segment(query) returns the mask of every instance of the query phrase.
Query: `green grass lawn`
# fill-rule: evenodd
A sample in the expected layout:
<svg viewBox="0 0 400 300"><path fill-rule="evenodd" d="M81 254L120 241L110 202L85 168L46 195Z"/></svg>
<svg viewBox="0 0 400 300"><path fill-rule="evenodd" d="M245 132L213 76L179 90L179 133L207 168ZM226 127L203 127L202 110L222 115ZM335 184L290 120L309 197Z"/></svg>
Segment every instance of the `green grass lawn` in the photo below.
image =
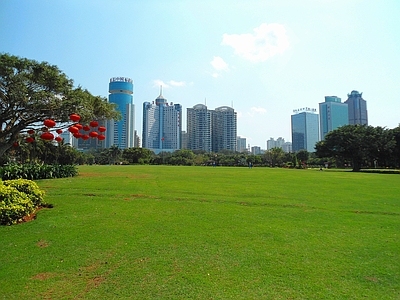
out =
<svg viewBox="0 0 400 300"><path fill-rule="evenodd" d="M400 176L396 175L260 168L186 167L156 166L82 166L78 177L37 181L39 186L46 191L46 201L54 204L54 208L40 210L35 221L0 228L0 299L243 299L400 299Z"/></svg>

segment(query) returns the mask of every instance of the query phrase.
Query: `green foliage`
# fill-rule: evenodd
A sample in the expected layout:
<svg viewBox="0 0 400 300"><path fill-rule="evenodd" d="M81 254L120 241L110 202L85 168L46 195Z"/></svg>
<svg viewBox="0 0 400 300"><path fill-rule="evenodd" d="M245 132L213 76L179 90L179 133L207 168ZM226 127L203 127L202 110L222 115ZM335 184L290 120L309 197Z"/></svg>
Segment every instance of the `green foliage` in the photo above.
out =
<svg viewBox="0 0 400 300"><path fill-rule="evenodd" d="M14 224L20 221L24 217L30 214L35 210L35 206L29 196L23 192L22 192L11 186L0 184L0 225L9 225Z"/></svg>
<svg viewBox="0 0 400 300"><path fill-rule="evenodd" d="M6 180L2 183L6 186L10 186L27 195L32 202L34 207L42 206L40 205L44 204L44 197L45 193L38 186L35 182L30 180L24 179L18 179L14 180Z"/></svg>
<svg viewBox="0 0 400 300"><path fill-rule="evenodd" d="M77 176L78 172L76 166L72 165L50 165L33 163L31 164L17 164L13 163L2 167L0 167L0 175L3 181L4 180L18 179L20 178L32 180L43 179L60 178Z"/></svg>
<svg viewBox="0 0 400 300"><path fill-rule="evenodd" d="M69 115L72 113L79 113L82 117L81 121L87 121L93 118L102 119L119 118L120 114L115 109L115 105L108 103L105 98L91 95L88 91L81 88L73 88L73 81L66 76L57 66L51 65L46 62L40 62L7 54L0 54L0 157L20 138L20 134L42 122L47 118L51 118L63 125L69 121Z"/></svg>
<svg viewBox="0 0 400 300"><path fill-rule="evenodd" d="M141 148L136 147L132 148L127 148L122 151L122 159L123 159L129 162L129 164L146 164L150 163L151 159L154 154L151 150L145 148Z"/></svg>
<svg viewBox="0 0 400 300"><path fill-rule="evenodd" d="M389 166L394 167L398 164L392 153L396 153L396 146L395 131L383 128L363 125L347 125L338 128L328 133L323 141L316 143L316 153L318 157L331 157L336 159L336 165L341 166L345 164L351 164L353 171L359 171L363 167L372 167L381 166L385 167Z"/></svg>

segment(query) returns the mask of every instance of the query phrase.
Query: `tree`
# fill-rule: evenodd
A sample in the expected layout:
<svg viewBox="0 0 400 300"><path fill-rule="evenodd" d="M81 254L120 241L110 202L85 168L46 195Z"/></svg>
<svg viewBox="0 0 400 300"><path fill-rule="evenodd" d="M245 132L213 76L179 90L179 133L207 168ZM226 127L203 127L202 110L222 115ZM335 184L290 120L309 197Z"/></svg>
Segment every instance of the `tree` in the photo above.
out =
<svg viewBox="0 0 400 300"><path fill-rule="evenodd" d="M122 158L127 161L131 164L148 164L151 160L151 159L154 154L154 152L148 149L144 148L141 148L135 147L133 148L127 148L123 150L122 154Z"/></svg>
<svg viewBox="0 0 400 300"><path fill-rule="evenodd" d="M310 154L307 150L303 149L301 150L300 150L295 154L298 162L300 164L299 166L303 165L303 168L307 164Z"/></svg>
<svg viewBox="0 0 400 300"><path fill-rule="evenodd" d="M0 158L17 141L22 133L29 129L36 129L47 118L52 119L65 127L71 113L78 113L84 122L93 119L119 119L120 115L115 109L114 104L108 103L105 98L91 95L87 90L73 87L73 81L60 71L57 66L51 65L46 62L39 62L7 54L0 54Z"/></svg>
<svg viewBox="0 0 400 300"><path fill-rule="evenodd" d="M381 135L383 132L382 128L375 128L371 126L361 125L345 125L330 132L325 136L325 140L321 141L316 144L316 153L318 157L333 157L337 160L341 160L351 164L353 171L360 171L362 165L367 163L371 164L374 159L382 159L382 157L379 153L379 151L385 151L389 154L390 147L394 147L394 143L392 141L393 137L386 136L386 132L383 137ZM381 145L383 144L387 145L388 147Z"/></svg>
<svg viewBox="0 0 400 300"><path fill-rule="evenodd" d="M119 158L121 154L121 151L117 145L112 145L108 150L109 157L110 161L110 164L116 164L116 163Z"/></svg>
<svg viewBox="0 0 400 300"><path fill-rule="evenodd" d="M392 156L393 164L396 167L398 167L400 163L400 124L399 126L391 130L392 134L394 138L395 144Z"/></svg>
<svg viewBox="0 0 400 300"><path fill-rule="evenodd" d="M282 148L276 147L273 148L265 152L264 157L264 161L270 165L272 167L278 166L282 166L285 155L285 154Z"/></svg>

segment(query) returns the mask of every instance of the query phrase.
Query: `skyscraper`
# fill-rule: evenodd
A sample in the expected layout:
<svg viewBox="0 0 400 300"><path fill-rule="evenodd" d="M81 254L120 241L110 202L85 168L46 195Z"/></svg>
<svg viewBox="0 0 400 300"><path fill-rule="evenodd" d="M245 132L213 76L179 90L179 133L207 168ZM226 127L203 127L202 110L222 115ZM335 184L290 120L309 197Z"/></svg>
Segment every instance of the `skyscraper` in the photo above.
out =
<svg viewBox="0 0 400 300"><path fill-rule="evenodd" d="M211 112L208 110L206 105L201 104L197 104L192 108L187 108L187 125L188 143L187 147L191 150L202 150L207 152L211 152Z"/></svg>
<svg viewBox="0 0 400 300"><path fill-rule="evenodd" d="M120 121L113 120L107 121L106 144L106 148L114 145L122 149L134 147L135 134L134 136L135 128L135 112L133 100L133 80L125 77L115 77L110 79L109 88L109 95L108 99L110 103L115 103L117 110L121 112L122 118Z"/></svg>
<svg viewBox="0 0 400 300"><path fill-rule="evenodd" d="M340 98L336 96L325 96L325 102L319 103L320 123L320 130L321 140L323 140L326 134L331 131L341 126L348 124L348 106L346 103L342 103Z"/></svg>
<svg viewBox="0 0 400 300"><path fill-rule="evenodd" d="M357 124L364 125L368 125L367 105L365 100L362 98L362 94L357 91L353 90L349 95L348 93L348 98L345 102L348 106L348 124L353 125Z"/></svg>
<svg viewBox="0 0 400 300"><path fill-rule="evenodd" d="M318 114L315 113L317 109L303 108L302 109L294 110L295 115L294 113L291 117L292 141L292 151L296 152L300 150L306 150L309 152L315 152L315 145L319 140L319 133Z"/></svg>
<svg viewBox="0 0 400 300"><path fill-rule="evenodd" d="M237 123L237 114L233 108L227 106L224 106L217 108L211 113L212 131L212 152L218 152L224 150L236 151Z"/></svg>
<svg viewBox="0 0 400 300"><path fill-rule="evenodd" d="M239 152L247 152L246 142L246 138L244 137L242 137L238 136L237 139L237 146L236 151Z"/></svg>
<svg viewBox="0 0 400 300"><path fill-rule="evenodd" d="M182 112L182 106L179 104L168 103L166 99L162 95L162 90L159 96L152 103L148 102L143 102L143 122L142 143L142 147L149 149L157 153L164 151L172 151L181 149L181 142L182 126L181 122Z"/></svg>

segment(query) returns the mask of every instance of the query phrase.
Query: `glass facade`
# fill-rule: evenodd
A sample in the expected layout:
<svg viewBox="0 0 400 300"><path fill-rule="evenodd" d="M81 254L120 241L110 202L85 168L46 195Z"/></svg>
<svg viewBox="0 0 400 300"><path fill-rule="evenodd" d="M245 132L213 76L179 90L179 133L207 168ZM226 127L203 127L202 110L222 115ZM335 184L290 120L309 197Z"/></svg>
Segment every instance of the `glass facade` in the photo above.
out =
<svg viewBox="0 0 400 300"><path fill-rule="evenodd" d="M348 98L345 102L348 106L348 124L353 125L357 124L364 125L368 125L368 121L367 106L366 102L367 101L362 98L362 93L353 90L349 95L348 93Z"/></svg>
<svg viewBox="0 0 400 300"><path fill-rule="evenodd" d="M117 109L121 114L122 118L118 121L114 120L109 121L107 125L107 137L106 141L107 147L117 146L121 149L129 148L134 146L135 134L134 136L135 128L135 119L133 97L133 82L131 79L123 77L110 78L109 89L109 95L108 99L110 103L116 104Z"/></svg>
<svg viewBox="0 0 400 300"><path fill-rule="evenodd" d="M315 145L319 140L319 129L318 114L310 112L304 111L291 116L292 140L292 151L296 152L300 150L306 150L309 152L315 152Z"/></svg>
<svg viewBox="0 0 400 300"><path fill-rule="evenodd" d="M181 149L182 123L181 125L182 110L182 106L179 104L168 103L166 99L161 95L154 101L152 103L148 102L143 102L143 122L142 143L142 147L149 149L157 153L164 151L172 151Z"/></svg>
<svg viewBox="0 0 400 300"><path fill-rule="evenodd" d="M320 123L320 128L321 140L323 140L326 134L331 131L337 128L348 124L348 106L346 103L342 103L340 98L335 96L325 96L325 102L319 103Z"/></svg>

